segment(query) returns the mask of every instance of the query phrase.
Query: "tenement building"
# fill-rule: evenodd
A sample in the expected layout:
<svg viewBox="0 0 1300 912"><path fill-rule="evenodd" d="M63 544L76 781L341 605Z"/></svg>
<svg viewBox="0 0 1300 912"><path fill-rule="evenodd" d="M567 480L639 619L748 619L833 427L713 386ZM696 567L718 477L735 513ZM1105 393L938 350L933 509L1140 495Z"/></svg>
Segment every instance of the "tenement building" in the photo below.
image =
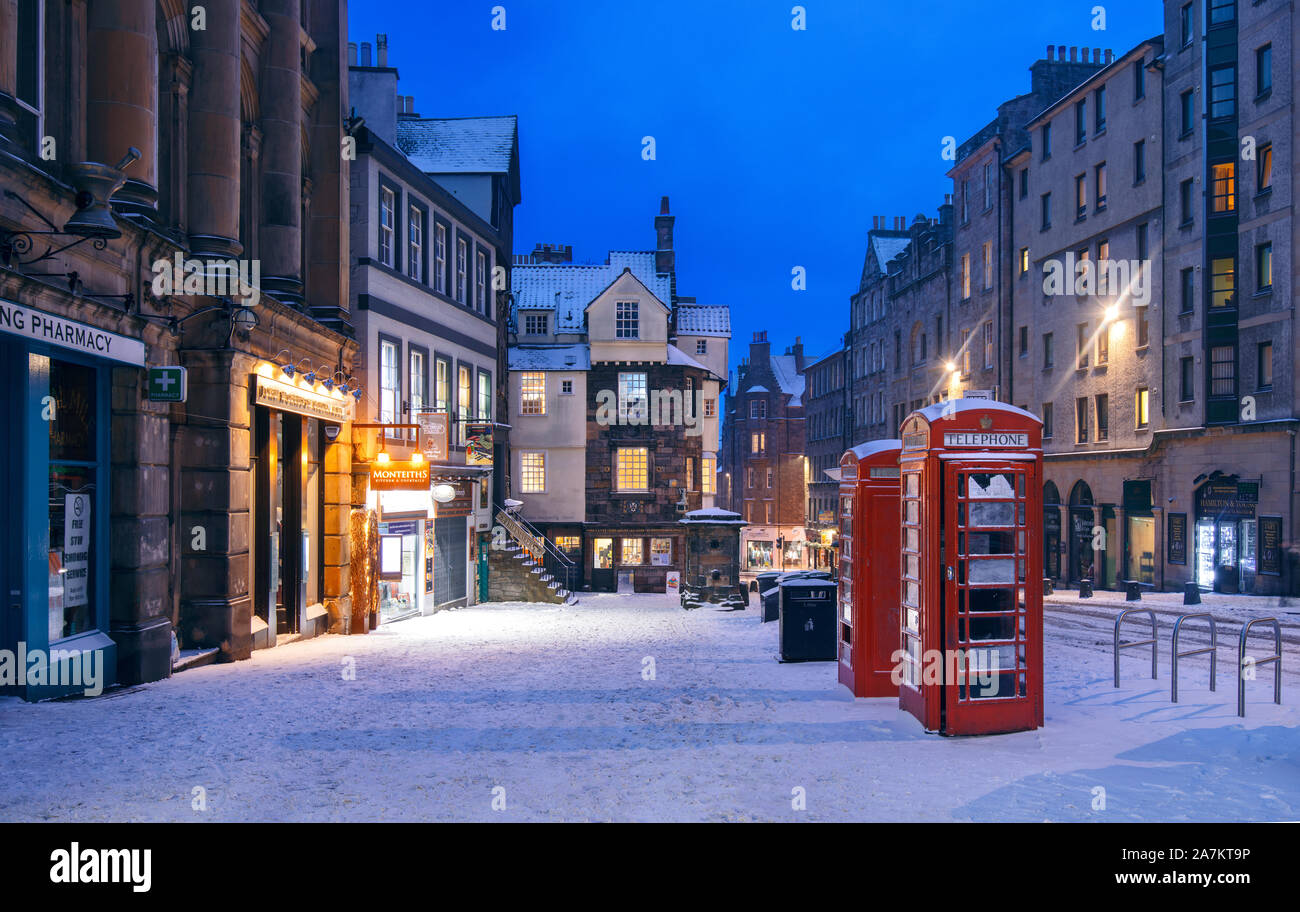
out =
<svg viewBox="0 0 1300 912"><path fill-rule="evenodd" d="M487 547L493 504L504 502L506 422L502 419L505 385L499 340L509 316L505 301L512 242L513 207L520 199L517 127L515 117L429 118L416 113L413 96L398 94L398 70L388 62L387 36L380 34L372 51L370 42L349 45L350 95L365 124L356 133L356 158L351 167L351 246L356 256L350 283L359 353L357 372L367 392L357 407L361 427L355 428L355 506L376 512L379 541L400 556L399 567L379 578L378 613L382 622L478 601L479 549ZM430 467L428 480L421 471L415 488L377 490L370 483L378 466L407 464L414 458ZM440 485L452 486L456 497L446 502L434 501L432 491Z"/></svg>
<svg viewBox="0 0 1300 912"><path fill-rule="evenodd" d="M806 568L809 558L805 529L805 517L809 467L805 452L805 367L802 344L799 339L781 355L772 355L766 331L756 332L749 348L749 356L738 366L736 392L728 396L723 437L724 451L721 480L727 500L724 508L739 514L749 525L741 530L742 572L748 576L764 570Z"/></svg>
<svg viewBox="0 0 1300 912"><path fill-rule="evenodd" d="M838 532L839 461L850 444L850 434L847 375L850 353L846 343L805 366L805 456L808 466L807 505L805 520L805 539L810 550L809 565L816 569L834 569L836 565L836 540Z"/></svg>
<svg viewBox="0 0 1300 912"><path fill-rule="evenodd" d="M657 248L649 251L610 251L603 264L573 264L571 247L539 248L533 254L516 257L511 276L513 295L508 351L513 511L577 567L577 576L566 587L608 591L665 591L671 573L680 581L687 559L683 518L687 512L718 507L719 399L725 384L730 322L726 305L704 305L676 295L674 223L666 196L655 219Z"/></svg>
<svg viewBox="0 0 1300 912"><path fill-rule="evenodd" d="M10 434L0 465L14 492L5 528L0 583L13 596L0 614L0 649L63 650L47 680L17 689L32 700L72 691L70 663L101 658L107 683L136 683L168 676L175 632L180 649L211 650L224 659L247 658L253 648L345 626L350 619L349 476L353 399L338 380L354 372L347 286L348 237L338 229L348 209L347 171L340 150L348 101L344 65L344 4L322 0L212 1L203 5L204 29L193 29L189 5L171 0L51 3L0 2L0 285L0 362L7 377L0 418Z"/></svg>
<svg viewBox="0 0 1300 912"><path fill-rule="evenodd" d="M1154 586L1158 581L1157 525L1162 503L1153 502L1153 491L1162 490L1160 448L1156 446L1162 373L1161 343L1167 299L1158 255L1168 232L1162 206L1163 139L1158 128L1162 89L1159 37L1120 56L1028 122L1031 144L1008 160L1013 259L1009 288L1009 370L1004 372L1003 398L1042 416L1045 459L1044 573L1051 578L1073 582L1085 578L1104 588L1117 588L1120 580L1135 579Z"/></svg>

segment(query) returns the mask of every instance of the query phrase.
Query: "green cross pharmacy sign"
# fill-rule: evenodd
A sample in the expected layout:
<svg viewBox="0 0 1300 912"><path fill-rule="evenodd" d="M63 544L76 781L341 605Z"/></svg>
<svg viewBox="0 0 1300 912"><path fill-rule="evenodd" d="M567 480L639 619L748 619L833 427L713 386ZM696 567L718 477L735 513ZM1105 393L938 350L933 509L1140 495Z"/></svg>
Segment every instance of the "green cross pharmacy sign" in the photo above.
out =
<svg viewBox="0 0 1300 912"><path fill-rule="evenodd" d="M186 368L181 366L148 367L148 400L160 402L185 402L187 394L187 381Z"/></svg>

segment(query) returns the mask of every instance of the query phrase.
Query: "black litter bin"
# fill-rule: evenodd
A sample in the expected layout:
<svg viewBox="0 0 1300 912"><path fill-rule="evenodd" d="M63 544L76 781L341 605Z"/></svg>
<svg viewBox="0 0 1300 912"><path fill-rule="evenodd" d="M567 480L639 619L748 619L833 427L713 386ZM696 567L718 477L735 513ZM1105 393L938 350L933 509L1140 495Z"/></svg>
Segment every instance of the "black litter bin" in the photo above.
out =
<svg viewBox="0 0 1300 912"><path fill-rule="evenodd" d="M777 596L778 598L777 581L782 575L781 571L765 571L758 574L755 579L757 587L758 600L761 611L760 621L765 622L776 619L778 612Z"/></svg>
<svg viewBox="0 0 1300 912"><path fill-rule="evenodd" d="M780 582L779 648L782 662L817 661L837 661L837 656L837 583L827 577L813 578L804 576L796 579L785 579Z"/></svg>
<svg viewBox="0 0 1300 912"><path fill-rule="evenodd" d="M795 570L770 574L771 578L767 580L762 579L765 574L759 574L759 587L762 610L761 622L777 621L780 609L779 588L784 581L806 578L810 579L831 580L829 572L817 570Z"/></svg>

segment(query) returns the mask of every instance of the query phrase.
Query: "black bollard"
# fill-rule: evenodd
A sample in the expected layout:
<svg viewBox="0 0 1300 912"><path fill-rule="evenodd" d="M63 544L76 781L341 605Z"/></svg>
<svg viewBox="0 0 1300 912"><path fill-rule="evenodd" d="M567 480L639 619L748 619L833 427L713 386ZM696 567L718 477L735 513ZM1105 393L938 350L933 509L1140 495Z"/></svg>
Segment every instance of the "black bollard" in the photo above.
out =
<svg viewBox="0 0 1300 912"><path fill-rule="evenodd" d="M1091 579L1082 579L1079 584L1079 598L1093 598L1093 587Z"/></svg>
<svg viewBox="0 0 1300 912"><path fill-rule="evenodd" d="M1141 601L1141 584L1137 581L1130 580L1125 582L1126 592L1126 601Z"/></svg>
<svg viewBox="0 0 1300 912"><path fill-rule="evenodd" d="M1050 578L1043 578L1043 596L1049 596L1054 594L1053 580Z"/></svg>
<svg viewBox="0 0 1300 912"><path fill-rule="evenodd" d="M1184 605L1200 605L1201 601L1199 585L1194 581L1185 582L1184 589Z"/></svg>

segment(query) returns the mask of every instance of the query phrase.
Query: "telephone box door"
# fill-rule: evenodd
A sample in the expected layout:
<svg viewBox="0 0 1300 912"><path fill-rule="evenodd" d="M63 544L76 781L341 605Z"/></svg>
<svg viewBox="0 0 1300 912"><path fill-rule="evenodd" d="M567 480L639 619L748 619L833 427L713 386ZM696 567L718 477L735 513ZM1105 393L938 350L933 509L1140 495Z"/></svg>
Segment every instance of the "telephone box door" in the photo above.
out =
<svg viewBox="0 0 1300 912"><path fill-rule="evenodd" d="M1035 519L1042 516L1036 462L974 458L944 461L943 521L945 525L943 562L944 612L944 733L949 734L982 734L1031 729L1042 725L1041 588L1042 533Z"/></svg>

